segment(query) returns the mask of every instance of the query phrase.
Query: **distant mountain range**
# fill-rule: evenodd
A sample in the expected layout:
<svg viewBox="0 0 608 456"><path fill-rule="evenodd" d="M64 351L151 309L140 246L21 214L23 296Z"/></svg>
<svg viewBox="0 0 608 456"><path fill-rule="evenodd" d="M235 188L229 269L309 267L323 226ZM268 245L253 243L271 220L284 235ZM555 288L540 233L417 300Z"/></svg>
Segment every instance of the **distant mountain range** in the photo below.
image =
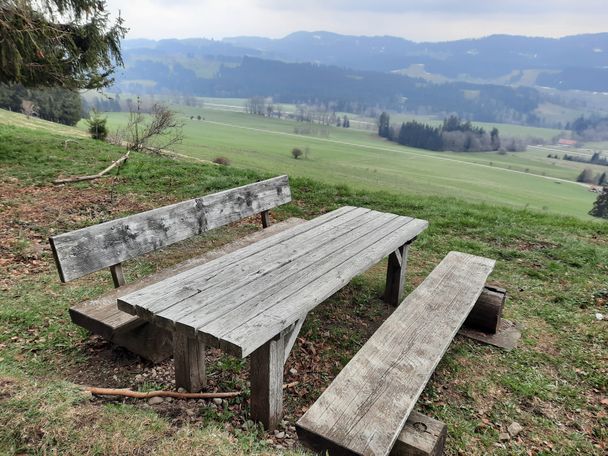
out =
<svg viewBox="0 0 608 456"><path fill-rule="evenodd" d="M608 92L608 33L571 36L558 39L500 35L483 38L434 43L418 43L395 37L348 36L325 32L298 32L279 39L256 37L237 37L220 40L201 39L127 40L122 43L125 67L116 74L116 89L133 93L174 93L186 95L237 97L268 96L285 103L323 103L350 109L385 108L429 114L457 113L475 120L496 120L540 125L544 123L535 111L542 99L535 87L549 87L557 90L574 89L597 92Z"/></svg>
<svg viewBox="0 0 608 456"><path fill-rule="evenodd" d="M123 45L127 56L169 57L177 54L210 58L221 61L236 57L251 56L288 62L308 62L368 71L393 72L437 81L454 80L532 85L545 85L556 88L608 91L608 33L567 36L559 39L502 35L495 35L483 38L431 43L418 43L401 38L388 36L351 36L325 32L297 32L280 39L256 37L241 37L227 38L220 41L203 39L167 40L126 40Z"/></svg>

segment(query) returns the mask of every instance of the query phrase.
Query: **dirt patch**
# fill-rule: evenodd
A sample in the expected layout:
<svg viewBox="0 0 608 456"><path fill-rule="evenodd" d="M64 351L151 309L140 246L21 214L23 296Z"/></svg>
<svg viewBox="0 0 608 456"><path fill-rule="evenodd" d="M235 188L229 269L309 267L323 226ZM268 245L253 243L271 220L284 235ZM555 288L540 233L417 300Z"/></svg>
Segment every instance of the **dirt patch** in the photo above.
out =
<svg viewBox="0 0 608 456"><path fill-rule="evenodd" d="M15 382L13 380L6 378L0 378L0 402L1 402L9 398L14 394L16 386Z"/></svg>

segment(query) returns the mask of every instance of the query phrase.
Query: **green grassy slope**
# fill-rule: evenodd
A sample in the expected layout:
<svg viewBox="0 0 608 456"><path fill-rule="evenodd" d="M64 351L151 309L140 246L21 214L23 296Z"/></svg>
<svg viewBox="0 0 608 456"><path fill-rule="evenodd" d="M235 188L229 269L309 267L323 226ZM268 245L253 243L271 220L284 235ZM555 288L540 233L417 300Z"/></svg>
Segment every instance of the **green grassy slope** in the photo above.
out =
<svg viewBox="0 0 608 456"><path fill-rule="evenodd" d="M220 111L202 108L180 108L185 114L184 143L175 147L178 151L199 158L212 159L218 156L228 157L236 167L266 172L287 173L293 176L309 177L328 183L341 183L357 189L383 190L420 195L452 196L468 200L558 213L586 218L595 196L584 187L573 182L582 168L570 164L562 166L562 160L549 160L543 152L501 155L494 153L438 153L400 146L380 139L374 133L332 127L328 127L310 135L294 135L294 128L308 125L290 121L262 118L241 113ZM310 148L309 158L305 160L294 160L289 153L293 147ZM110 113L109 124L113 129L126 122L127 113ZM205 121L189 120L190 115L204 116Z"/></svg>
<svg viewBox="0 0 608 456"><path fill-rule="evenodd" d="M141 401L100 400L83 395L74 384L144 389L171 388L169 363L153 367L110 347L69 322L68 306L95 297L113 288L107 270L60 286L46 240L48 235L261 179L269 174L134 153L120 172L95 182L55 188L49 183L57 176L87 174L102 168L122 154L122 150L84 138L64 149L65 135L0 124L0 231L3 237L0 254L0 454L44 454L272 454L279 451L267 440L277 439L247 423L247 400L234 399L218 408L206 402L176 401L152 407ZM523 325L521 347L508 353L457 337L423 394L416 409L448 423L447 454L488 455L540 454L603 455L608 447L608 418L604 410L608 389L608 324L595 318L595 312L607 313L608 224L561 216L407 192L362 191L343 185L334 186L306 178L291 178L294 202L272 212L275 220L294 215L309 218L343 205L356 205L427 219L431 226L413 245L408 266L408 292L452 249L495 258L498 262L491 280L510 292L505 316ZM286 368L286 381L300 381L285 393L287 431L391 310L379 298L384 287L384 263L349 284L309 316ZM257 228L251 222L215 231L192 242L124 264L128 282ZM248 391L246 362L209 353L209 369L213 389ZM498 435L516 420L525 430L516 438L501 443ZM216 142L232 131L215 130Z"/></svg>

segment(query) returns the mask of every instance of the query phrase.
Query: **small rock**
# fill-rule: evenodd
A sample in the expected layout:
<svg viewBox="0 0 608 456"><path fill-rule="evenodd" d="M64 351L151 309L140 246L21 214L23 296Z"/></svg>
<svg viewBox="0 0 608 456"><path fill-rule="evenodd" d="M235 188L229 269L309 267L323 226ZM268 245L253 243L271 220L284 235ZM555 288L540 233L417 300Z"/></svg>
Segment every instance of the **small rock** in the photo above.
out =
<svg viewBox="0 0 608 456"><path fill-rule="evenodd" d="M500 433L499 436L499 440L502 442L509 441L510 439L510 435L507 433Z"/></svg>
<svg viewBox="0 0 608 456"><path fill-rule="evenodd" d="M281 431L276 431L275 429L275 436L277 439L281 439L285 438L285 432Z"/></svg>
<svg viewBox="0 0 608 456"><path fill-rule="evenodd" d="M179 387L177 391L180 393L185 393L186 391L183 387Z"/></svg>
<svg viewBox="0 0 608 456"><path fill-rule="evenodd" d="M149 405L157 405L163 402L163 398L158 396L154 396L149 399L148 402Z"/></svg>
<svg viewBox="0 0 608 456"><path fill-rule="evenodd" d="M596 320L600 321L604 320L605 317L604 316L602 313L595 313Z"/></svg>
<svg viewBox="0 0 608 456"><path fill-rule="evenodd" d="M520 424L516 422L512 422L508 427L507 430L511 437L516 437L524 428Z"/></svg>
<svg viewBox="0 0 608 456"><path fill-rule="evenodd" d="M220 398L214 398L213 400L214 404L218 405L218 406L222 404L223 400Z"/></svg>
<svg viewBox="0 0 608 456"><path fill-rule="evenodd" d="M295 375L298 373L297 369L293 368L292 368L289 370L290 374Z"/></svg>
<svg viewBox="0 0 608 456"><path fill-rule="evenodd" d="M295 426L290 425L289 427L288 425L288 430L291 432L295 432L296 430Z"/></svg>
<svg viewBox="0 0 608 456"><path fill-rule="evenodd" d="M166 402L172 402L173 400L173 398L169 396L170 397L165 397L164 400Z"/></svg>

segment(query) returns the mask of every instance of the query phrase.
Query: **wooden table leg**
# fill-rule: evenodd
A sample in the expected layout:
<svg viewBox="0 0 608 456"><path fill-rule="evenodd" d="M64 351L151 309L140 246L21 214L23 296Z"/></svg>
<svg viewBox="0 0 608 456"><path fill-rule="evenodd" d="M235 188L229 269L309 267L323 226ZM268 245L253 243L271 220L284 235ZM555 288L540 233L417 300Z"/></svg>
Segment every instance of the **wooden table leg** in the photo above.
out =
<svg viewBox="0 0 608 456"><path fill-rule="evenodd" d="M188 336L178 331L175 331L173 341L176 388L182 387L189 392L198 392L206 385L205 358L205 345L197 339Z"/></svg>
<svg viewBox="0 0 608 456"><path fill-rule="evenodd" d="M250 361L251 365L251 393L250 404L252 421L261 422L267 430L273 430L277 427L281 420L283 412L283 370L285 358L285 336L281 334L265 344L252 353Z"/></svg>
<svg viewBox="0 0 608 456"><path fill-rule="evenodd" d="M394 306L398 306L401 301L403 293L405 279L405 275L407 267L408 249L413 240L400 247L389 255L388 262L386 284L384 296L383 298L385 302Z"/></svg>

